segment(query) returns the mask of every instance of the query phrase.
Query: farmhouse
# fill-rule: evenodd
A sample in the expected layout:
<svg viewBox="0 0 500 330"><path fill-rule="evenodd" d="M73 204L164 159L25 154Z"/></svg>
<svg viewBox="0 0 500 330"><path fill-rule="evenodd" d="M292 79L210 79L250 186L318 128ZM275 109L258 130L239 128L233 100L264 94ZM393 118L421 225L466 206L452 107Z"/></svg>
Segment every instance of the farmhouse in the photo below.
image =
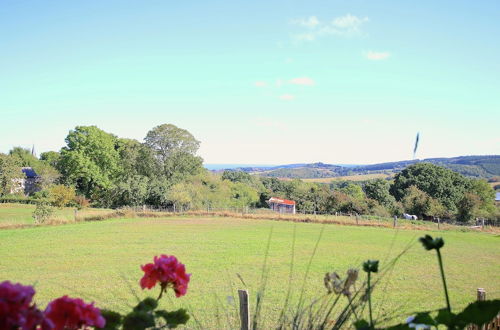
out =
<svg viewBox="0 0 500 330"><path fill-rule="evenodd" d="M271 210L281 213L286 213L295 214L296 212L296 205L295 201L288 200L274 197L271 197L267 202L269 205Z"/></svg>
<svg viewBox="0 0 500 330"><path fill-rule="evenodd" d="M29 195L40 190L38 185L40 178L36 173L33 168L29 167L22 167L21 170L25 176L25 178L19 178L13 179L13 184L10 193L24 193L25 195Z"/></svg>

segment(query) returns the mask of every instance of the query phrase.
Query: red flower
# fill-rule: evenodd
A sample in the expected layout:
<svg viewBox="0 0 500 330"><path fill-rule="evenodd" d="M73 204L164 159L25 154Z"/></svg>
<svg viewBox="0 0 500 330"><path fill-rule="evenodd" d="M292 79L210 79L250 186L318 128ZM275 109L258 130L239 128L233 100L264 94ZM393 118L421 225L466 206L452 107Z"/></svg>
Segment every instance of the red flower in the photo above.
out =
<svg viewBox="0 0 500 330"><path fill-rule="evenodd" d="M140 285L142 289L150 289L154 287L158 281L160 282L162 287L162 293L169 285L173 288L177 297L185 295L187 291L187 287L190 279L191 274L186 274L184 264L178 262L177 258L174 256L161 255L160 257L154 256L154 263L150 263L140 267L144 271L144 275L140 281Z"/></svg>
<svg viewBox="0 0 500 330"><path fill-rule="evenodd" d="M24 286L20 284L13 284L8 281L0 283L0 329L19 329L28 330L35 329L38 325L42 325L42 329L51 329L51 323L44 319L44 316L42 312L38 310L34 304L32 304L32 299L35 293L33 287L29 286Z"/></svg>
<svg viewBox="0 0 500 330"><path fill-rule="evenodd" d="M49 303L45 311L46 317L55 325L54 330L71 329L79 329L85 326L91 326L101 328L105 326L105 320L102 316L99 309L93 306L93 303L87 305L82 299L76 298L70 298L67 296L63 296Z"/></svg>

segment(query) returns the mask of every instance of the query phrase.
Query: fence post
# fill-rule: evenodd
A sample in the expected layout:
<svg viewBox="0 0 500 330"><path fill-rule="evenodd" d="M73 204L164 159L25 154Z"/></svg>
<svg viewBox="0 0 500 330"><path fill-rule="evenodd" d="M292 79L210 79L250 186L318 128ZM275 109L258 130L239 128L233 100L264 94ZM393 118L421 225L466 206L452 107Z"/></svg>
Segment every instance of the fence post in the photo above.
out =
<svg viewBox="0 0 500 330"><path fill-rule="evenodd" d="M477 291L477 300L480 301L485 301L486 299L486 292L484 288L478 288Z"/></svg>
<svg viewBox="0 0 500 330"><path fill-rule="evenodd" d="M438 216L437 220L438 224L438 231L440 228L440 219Z"/></svg>
<svg viewBox="0 0 500 330"><path fill-rule="evenodd" d="M246 290L238 290L240 312L241 330L249 330L250 326L249 309L248 295L248 291Z"/></svg>
<svg viewBox="0 0 500 330"><path fill-rule="evenodd" d="M394 220L393 225L394 229L397 225L397 216L394 216Z"/></svg>
<svg viewBox="0 0 500 330"><path fill-rule="evenodd" d="M78 209L76 207L74 210L74 220L76 223L78 213Z"/></svg>

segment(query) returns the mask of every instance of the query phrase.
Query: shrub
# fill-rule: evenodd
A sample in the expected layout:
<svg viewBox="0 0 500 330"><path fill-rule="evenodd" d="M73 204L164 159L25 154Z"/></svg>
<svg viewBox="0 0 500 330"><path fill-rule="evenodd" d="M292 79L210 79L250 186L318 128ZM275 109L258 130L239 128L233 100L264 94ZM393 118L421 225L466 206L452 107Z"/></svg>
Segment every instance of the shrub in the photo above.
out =
<svg viewBox="0 0 500 330"><path fill-rule="evenodd" d="M39 224L43 223L49 219L52 215L54 211L53 209L48 202L44 201L37 203L34 211L32 215L33 219L34 217L35 224Z"/></svg>
<svg viewBox="0 0 500 330"><path fill-rule="evenodd" d="M63 185L52 185L48 190L49 194L49 198L51 199L53 205L59 208L66 206L73 201L74 201L76 196L74 188Z"/></svg>
<svg viewBox="0 0 500 330"><path fill-rule="evenodd" d="M74 199L74 202L76 206L78 209L82 209L87 207L90 205L90 201L84 196L80 195L76 195Z"/></svg>

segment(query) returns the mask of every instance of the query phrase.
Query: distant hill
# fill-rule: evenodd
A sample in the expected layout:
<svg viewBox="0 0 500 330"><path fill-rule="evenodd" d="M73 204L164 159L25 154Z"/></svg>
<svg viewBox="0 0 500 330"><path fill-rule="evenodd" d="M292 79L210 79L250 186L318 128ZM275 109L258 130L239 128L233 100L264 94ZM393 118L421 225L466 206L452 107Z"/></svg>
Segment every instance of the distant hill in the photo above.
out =
<svg viewBox="0 0 500 330"><path fill-rule="evenodd" d="M234 169L262 176L282 178L301 178L299 179L326 178L366 174L383 173L388 175L396 173L400 171L409 165L419 162L427 162L446 167L454 171L470 177L489 178L496 176L500 176L500 155L489 155L485 156L464 156L448 158L432 158L420 160L408 160L368 165L337 165L321 163L301 164L292 164L268 167L245 167Z"/></svg>

